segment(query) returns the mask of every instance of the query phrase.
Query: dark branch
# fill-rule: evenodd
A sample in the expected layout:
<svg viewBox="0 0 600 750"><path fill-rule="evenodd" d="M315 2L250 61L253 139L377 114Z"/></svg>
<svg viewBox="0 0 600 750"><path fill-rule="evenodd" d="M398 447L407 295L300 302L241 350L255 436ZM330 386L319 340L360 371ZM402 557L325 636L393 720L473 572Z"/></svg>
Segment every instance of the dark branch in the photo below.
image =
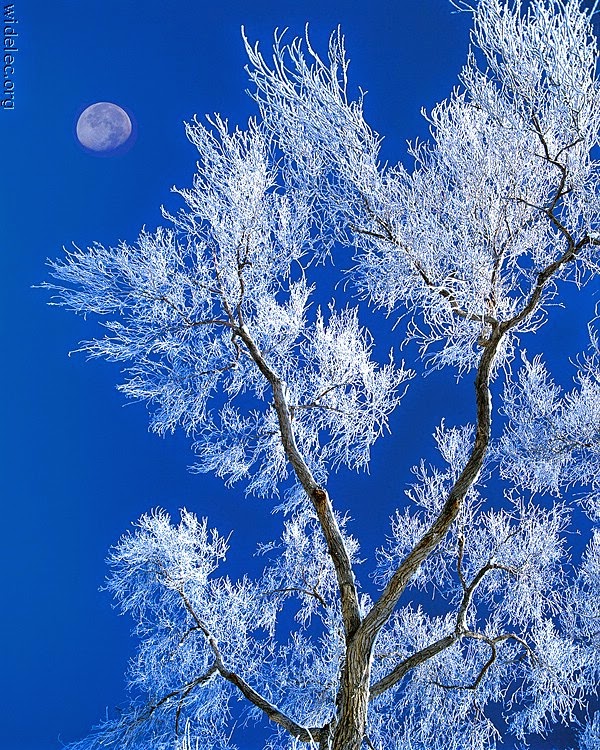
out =
<svg viewBox="0 0 600 750"><path fill-rule="evenodd" d="M485 675L495 662L497 657L497 651L495 643L491 640L485 640L486 644L490 647L491 651L490 656L483 666L473 683L469 685L463 685L459 684L449 685L434 681L433 684L446 689L476 690L479 686Z"/></svg>
<svg viewBox="0 0 600 750"><path fill-rule="evenodd" d="M491 638L477 632L466 631L462 636L475 639L481 641L487 645L491 651L490 656L484 664L473 683L467 685L461 684L453 684L449 685L434 681L434 684L445 689L476 690L479 686L486 674L496 661L498 656L497 645L508 640L513 640L520 644L527 652L531 660L535 661L536 657L530 646L520 637L511 633L504 634Z"/></svg>
<svg viewBox="0 0 600 750"><path fill-rule="evenodd" d="M371 206L366 196L361 195L365 209L372 221L376 221L382 232L372 231L349 223L350 230L358 234L363 234L390 243L405 253L426 286L435 291L449 302L452 312L458 316L467 320L493 326L497 325L497 320L489 315L478 315L469 313L461 308L453 294L447 289L434 284L427 274L420 261L412 255L408 247L399 242L388 222L380 217Z"/></svg>
<svg viewBox="0 0 600 750"><path fill-rule="evenodd" d="M236 329L236 333L243 342L260 371L271 385L274 405L278 418L281 440L286 456L315 509L333 562L340 591L343 623L347 639L351 638L357 630L361 621L357 589L350 558L327 492L315 480L296 443L292 422L292 413L286 397L285 385L267 363L246 327L242 326Z"/></svg>
<svg viewBox="0 0 600 750"><path fill-rule="evenodd" d="M455 643L458 637L455 633L442 638L426 647L416 652L396 666L390 673L371 686L370 691L370 698L373 698L385 692L396 684L411 670L440 653Z"/></svg>
<svg viewBox="0 0 600 750"><path fill-rule="evenodd" d="M466 617L475 591L488 572L496 570L501 570L516 576L517 571L513 568L490 561L478 571L468 586L462 570L462 563L464 555L464 536L460 533L457 567L460 582L463 589L463 596L457 612L456 624L454 633L448 635L421 649L402 661L387 675L372 686L370 690L371 699L394 686L412 669L422 664L448 648L464 636L475 637L473 633L467 629Z"/></svg>
<svg viewBox="0 0 600 750"><path fill-rule="evenodd" d="M214 655L214 669L219 672L221 676L236 687L253 705L262 710L271 721L280 725L296 738L303 742L309 742L318 741L321 728L306 728L294 721L262 696L239 675L225 666L217 641L207 627L194 610L182 589L176 589L181 597L185 607L196 624L196 628L203 633Z"/></svg>
<svg viewBox="0 0 600 750"><path fill-rule="evenodd" d="M264 596L267 596L279 593L300 593L315 598L324 609L328 606L322 596L314 589L310 590L299 587L282 587L265 592Z"/></svg>

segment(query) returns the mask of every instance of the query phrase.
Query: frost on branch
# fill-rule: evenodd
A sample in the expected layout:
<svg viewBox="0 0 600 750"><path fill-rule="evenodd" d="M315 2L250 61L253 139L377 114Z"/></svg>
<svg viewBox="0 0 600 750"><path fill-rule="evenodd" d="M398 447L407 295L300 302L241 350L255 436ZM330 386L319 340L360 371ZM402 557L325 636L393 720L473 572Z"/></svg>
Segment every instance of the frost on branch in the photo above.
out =
<svg viewBox="0 0 600 750"><path fill-rule="evenodd" d="M296 597L301 605L294 617L304 626L309 626L312 616L328 622L339 620L335 572L328 556L325 543L314 514L305 508L292 515L284 524L284 530L280 543L267 545L262 551L274 560L266 568L261 579L261 587L265 601L265 613L272 612L269 630L274 633L276 622L276 613L286 599ZM358 563L358 542L346 532L344 538L352 560ZM347 523L344 518L341 523L342 531Z"/></svg>
<svg viewBox="0 0 600 750"><path fill-rule="evenodd" d="M587 651L587 667L596 685L600 685L600 529L596 527L593 531L592 537L584 553L582 562L572 588L569 606L564 613L565 627L573 631L579 644Z"/></svg>
<svg viewBox="0 0 600 750"><path fill-rule="evenodd" d="M287 406L293 418L296 441L315 477L323 484L330 469L342 465L361 470L368 466L371 446L387 427L388 415L399 402L399 386L413 374L391 362L380 367L371 360L371 335L359 325L356 308L309 315L309 298L313 289L307 282L303 266L312 259L314 216L305 191L293 186L283 190L270 136L252 120L247 131L228 132L226 123L216 118L211 130L194 121L187 131L200 153L200 165L193 188L179 191L189 206L171 218L179 232L159 228L154 234L143 231L137 244L106 248L97 244L85 251L77 249L53 264L53 275L62 283L45 285L56 291L60 303L80 313L103 316L107 335L81 345L88 354L128 363L121 389L127 396L149 402L152 408L151 427L158 432L173 431L179 424L196 439L197 470L215 472L231 483L245 478L249 493L273 495L288 472L265 368L285 384ZM223 404L215 416L208 403ZM249 350L249 340L257 349L253 355Z"/></svg>
<svg viewBox="0 0 600 750"><path fill-rule="evenodd" d="M144 515L113 549L108 561L113 569L107 587L114 595L122 611L133 616L140 644L129 669L129 686L133 700L128 710L97 728L97 733L73 747L84 749L100 747L139 748L150 742L153 748L172 748L173 736L184 747L191 737L201 737L204 748L228 748L227 729L231 701L249 694L255 710L269 708L289 720L309 726L329 720L337 687L343 640L335 574L314 516L307 510L286 519L281 540L264 551L272 560L256 583L246 578L236 581L217 574L218 565L224 562L229 542L184 509L176 526L163 510ZM294 610L297 626L285 640L276 638L275 625L284 605ZM356 540L344 535L354 561L357 551ZM316 616L321 624L316 638L310 620Z"/></svg>
<svg viewBox="0 0 600 750"><path fill-rule="evenodd" d="M443 421L434 434L437 448L446 465L444 470L421 463L411 469L416 479L405 493L409 503L403 512L397 511L391 520L391 535L388 540L388 544L377 551L378 565L374 578L378 584L385 585L397 567L427 530L440 511L448 492L465 465L472 440L473 431L470 425L460 428L447 428ZM457 541L454 535L452 539L446 538L440 547L422 563L410 584L419 587L433 587L443 589L452 575L448 566L452 562L447 553ZM473 486L461 509L458 526L463 527L471 522L481 504L481 498L476 486Z"/></svg>
<svg viewBox="0 0 600 750"><path fill-rule="evenodd" d="M564 538L570 524L570 513L563 503L538 506L514 493L506 493L505 508L491 510L483 488L473 488L455 525L433 554L424 562L410 585L441 596L444 615L434 617L408 604L395 613L382 630L375 645L373 670L371 736L384 738L391 725L399 735L397 747L410 742L418 748L438 748L438 736L457 748L494 746L499 730L484 707L502 701L510 707L509 731L523 739L532 734L544 734L556 721L574 722L587 690L597 682L597 656L575 635L578 629L566 621L560 631L554 623L583 602L588 611L595 597L589 587L593 550L588 555L583 569L580 595L570 588L567 573L569 557ZM407 494L412 507L392 518L392 534L386 547L380 551L377 578L384 584L428 527L428 517L446 494L450 468L444 472L422 466L415 472L418 480ZM441 452L459 472L461 449L467 442L469 433L440 427L435 435ZM423 717L423 699L429 708ZM507 689L514 697L508 700Z"/></svg>
<svg viewBox="0 0 600 750"><path fill-rule="evenodd" d="M600 712L597 712L581 733L579 740L579 746L580 750L598 750L600 747Z"/></svg>
<svg viewBox="0 0 600 750"><path fill-rule="evenodd" d="M600 404L599 351L594 329L591 329L592 342L589 354L580 359L575 388L564 395L553 381L539 356L530 361L523 355L523 363L516 380L509 380L505 388L503 409L509 421L496 448L502 474L520 487L539 492L548 491L556 494L575 485L590 488L586 496L586 507L592 518L600 518L600 484Z"/></svg>
<svg viewBox="0 0 600 750"><path fill-rule="evenodd" d="M399 402L398 386L414 374L409 370L395 367L393 362L378 368L370 359L371 343L368 333L360 327L356 311L347 309L337 314L332 307L328 323L319 310L313 326L304 328L302 339L286 361L279 362L279 372L286 384L288 402L293 422L295 436L315 477L322 483L326 482L329 467L344 465L354 469L362 469L368 466L371 445L387 426L387 416ZM248 491L261 495L271 494L289 473L274 411L253 412L246 418L229 403L220 410L218 420L211 419L199 434L196 447L199 471L214 471L231 483L242 478L249 480Z"/></svg>
<svg viewBox="0 0 600 750"><path fill-rule="evenodd" d="M360 291L375 304L389 310L409 310L415 318L406 335L419 341L434 365L453 364L464 370L477 365L480 345L496 322L509 321L525 306L541 273L568 249L578 247L580 264L559 270L554 277L581 280L586 272L595 273L598 264L587 234L595 230L599 219L598 176L589 152L598 142L600 115L597 106L599 90L595 74L597 48L586 18L576 1L537 3L526 11L519 2L510 8L497 0L479 2L474 11L473 48L461 76L462 87L429 114L432 142L411 147L415 165L412 174L401 165L387 169L379 163L379 137L364 121L361 99L350 101L344 43L339 33L332 35L328 62L321 59L307 41L305 53L298 39L285 48L277 37L271 68L257 48L247 45L260 113L290 160L318 157L318 177L310 176L333 225L337 227L336 239L356 247L355 280ZM515 335L538 329L545 319L543 311L555 288L550 283L536 305L537 314L521 319L504 342L497 363L511 356Z"/></svg>

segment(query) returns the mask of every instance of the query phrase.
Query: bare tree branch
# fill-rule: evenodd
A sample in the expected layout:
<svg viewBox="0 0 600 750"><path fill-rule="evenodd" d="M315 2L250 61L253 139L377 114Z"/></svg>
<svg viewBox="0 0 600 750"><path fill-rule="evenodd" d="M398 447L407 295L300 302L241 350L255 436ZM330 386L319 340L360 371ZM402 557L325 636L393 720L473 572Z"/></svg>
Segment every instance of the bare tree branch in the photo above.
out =
<svg viewBox="0 0 600 750"><path fill-rule="evenodd" d="M326 490L318 485L297 446L292 425L292 416L286 397L284 384L266 362L245 326L236 330L237 335L243 341L259 369L272 387L274 404L278 418L282 443L287 457L296 475L314 506L330 552L335 569L341 596L342 615L347 639L352 637L361 622L357 589L350 559Z"/></svg>
<svg viewBox="0 0 600 750"><path fill-rule="evenodd" d="M184 592L178 589L185 607L196 623L197 627L204 635L215 657L214 667L222 677L232 684L255 706L264 712L269 719L286 729L290 734L303 742L312 742L319 739L320 728L307 728L298 724L262 696L239 675L225 666L218 644L217 640L195 612Z"/></svg>

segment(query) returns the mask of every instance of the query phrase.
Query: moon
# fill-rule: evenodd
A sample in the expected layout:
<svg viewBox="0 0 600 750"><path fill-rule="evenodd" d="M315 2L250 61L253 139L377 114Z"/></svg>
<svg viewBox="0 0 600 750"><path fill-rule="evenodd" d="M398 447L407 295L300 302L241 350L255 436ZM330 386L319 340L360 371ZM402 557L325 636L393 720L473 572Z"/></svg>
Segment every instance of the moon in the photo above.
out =
<svg viewBox="0 0 600 750"><path fill-rule="evenodd" d="M132 130L132 123L126 111L116 104L109 102L98 102L87 107L79 116L76 127L77 138L84 147L94 152L107 154L122 146L130 137Z"/></svg>

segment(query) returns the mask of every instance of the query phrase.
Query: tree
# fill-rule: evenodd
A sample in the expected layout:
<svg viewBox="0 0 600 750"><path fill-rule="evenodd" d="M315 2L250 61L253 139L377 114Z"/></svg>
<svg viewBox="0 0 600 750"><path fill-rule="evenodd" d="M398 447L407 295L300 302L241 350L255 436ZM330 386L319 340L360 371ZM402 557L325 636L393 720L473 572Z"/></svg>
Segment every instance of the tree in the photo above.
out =
<svg viewBox="0 0 600 750"><path fill-rule="evenodd" d="M343 37L334 32L325 62L306 41L276 38L272 63L245 41L260 118L232 131L222 118L188 124L186 133L200 153L193 188L178 190L187 207L167 217L175 228L142 232L136 244L76 249L52 265L57 303L102 318L107 334L81 345L88 354L127 364L122 392L151 404L151 428L160 434L181 427L194 439L195 467L277 501L284 515L281 539L260 549L267 559L262 577L233 581L217 572L229 542L186 509L175 524L163 510L149 513L111 550L108 588L135 619L140 648L130 668L131 706L73 748L231 748L231 702L239 698L275 729L265 748L494 748L501 728L521 741L560 722L576 722L598 684L600 538L596 528L581 559L570 558L566 534L578 524L577 505L596 523L600 517L600 345L590 320L590 349L577 358L574 389L564 392L539 357L527 358L523 342L544 324L567 281L581 289L597 275L600 218L599 169L593 154L599 142L600 114L592 15L573 0L481 0L473 8L472 46L457 89L428 115L432 142L411 146L414 169L380 164L380 138L363 119L362 97L350 99ZM474 424L448 428L443 420L434 433L443 468L420 463L371 574L379 588L370 595L358 585L359 546L343 508L327 494L328 473L340 466L363 470L414 372L393 360L376 364L372 335L360 325L358 305L311 307L325 264L352 247L355 265L346 280L360 298L387 312L399 341L416 342L425 368L450 367L474 380ZM582 748L599 747L597 718L582 732ZM443 597L434 613L424 605L435 591ZM500 428L491 435L494 407Z"/></svg>

